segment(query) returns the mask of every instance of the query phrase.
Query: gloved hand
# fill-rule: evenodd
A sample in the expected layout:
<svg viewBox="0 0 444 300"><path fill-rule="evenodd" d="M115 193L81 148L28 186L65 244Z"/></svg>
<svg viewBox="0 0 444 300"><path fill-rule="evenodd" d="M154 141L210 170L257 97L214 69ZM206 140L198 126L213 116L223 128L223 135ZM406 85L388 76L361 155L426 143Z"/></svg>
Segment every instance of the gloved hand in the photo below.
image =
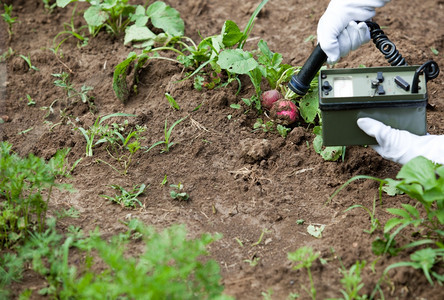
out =
<svg viewBox="0 0 444 300"><path fill-rule="evenodd" d="M358 125L365 133L377 139L378 145L370 146L384 158L401 164L405 164L410 160L418 156L423 156L436 163L444 164L444 135L429 135L421 136L415 135L407 131L403 130L394 129L376 120L369 118L361 118L356 121Z"/></svg>
<svg viewBox="0 0 444 300"><path fill-rule="evenodd" d="M375 8L384 6L389 0L331 0L325 12L319 21L317 29L317 36L319 44L328 57L327 62L333 64L346 55L352 50L356 49L363 44L370 40L370 34L366 24L362 22L356 25L356 23L350 21L366 21L372 18L375 14Z"/></svg>

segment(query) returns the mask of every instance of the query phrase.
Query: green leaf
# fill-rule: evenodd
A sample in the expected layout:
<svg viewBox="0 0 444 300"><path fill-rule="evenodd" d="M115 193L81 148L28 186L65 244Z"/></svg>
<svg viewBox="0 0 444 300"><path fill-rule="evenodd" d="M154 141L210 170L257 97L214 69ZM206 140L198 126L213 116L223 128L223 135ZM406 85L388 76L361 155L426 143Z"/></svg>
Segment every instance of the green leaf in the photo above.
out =
<svg viewBox="0 0 444 300"><path fill-rule="evenodd" d="M305 95L301 100L299 104L299 107L300 113L305 122L313 124L316 117L319 113L320 112L319 108L318 99L318 89L316 88L311 92Z"/></svg>
<svg viewBox="0 0 444 300"><path fill-rule="evenodd" d="M184 32L184 21L180 17L180 13L175 9L171 7L160 1L156 1L148 7L146 13L149 18L151 18L151 21L154 26L163 30L170 35L175 36L183 36Z"/></svg>
<svg viewBox="0 0 444 300"><path fill-rule="evenodd" d="M415 219L419 219L420 217L420 215L417 209L413 206L409 204L402 204L403 208L411 214Z"/></svg>
<svg viewBox="0 0 444 300"><path fill-rule="evenodd" d="M383 191L387 193L387 195L392 196L398 195L399 194L403 194L403 192L397 188L397 186L400 182L401 181L397 181L390 178L385 179L386 183L382 188Z"/></svg>
<svg viewBox="0 0 444 300"><path fill-rule="evenodd" d="M410 220L411 218L411 217L407 211L402 209L396 208L388 208L387 211L392 214L399 216L407 220Z"/></svg>
<svg viewBox="0 0 444 300"><path fill-rule="evenodd" d="M430 47L430 49L434 55L439 55L439 51L435 48L434 47Z"/></svg>
<svg viewBox="0 0 444 300"><path fill-rule="evenodd" d="M404 179L406 184L413 183L418 183L424 186L426 190L430 189L436 186L437 181L434 170L435 170L434 164L429 160L424 157L420 156L411 160L403 166L395 178Z"/></svg>
<svg viewBox="0 0 444 300"><path fill-rule="evenodd" d="M258 47L262 54L259 58L259 62L270 68L274 68L275 69L279 68L281 63L283 59L281 54L277 53L273 53L269 48L267 43L265 41L261 40L258 43Z"/></svg>
<svg viewBox="0 0 444 300"><path fill-rule="evenodd" d="M172 108L177 109L175 110L180 110L180 107L175 100L169 93L165 93L165 96L170 104Z"/></svg>
<svg viewBox="0 0 444 300"><path fill-rule="evenodd" d="M258 67L254 69L247 73L248 74L252 83L255 88L256 93L259 97L259 95L261 91L261 87L262 75ZM258 103L260 104L260 100Z"/></svg>
<svg viewBox="0 0 444 300"><path fill-rule="evenodd" d="M318 135L314 138L313 143L313 147L316 153L320 154L322 150L323 142L322 136L320 135Z"/></svg>
<svg viewBox="0 0 444 300"><path fill-rule="evenodd" d="M400 224L404 224L405 222L405 220L397 218L391 218L385 223L384 228L384 233L387 233L391 231L392 229Z"/></svg>
<svg viewBox="0 0 444 300"><path fill-rule="evenodd" d="M246 74L251 71L255 69L258 65L257 61L253 57L251 53L244 51L240 49L229 49L222 51L219 55L217 62L222 69L226 69L230 72L237 74Z"/></svg>
<svg viewBox="0 0 444 300"><path fill-rule="evenodd" d="M343 147L341 146L337 146L333 147L325 147L320 153L322 158L327 161L337 161L342 155L343 151Z"/></svg>
<svg viewBox="0 0 444 300"><path fill-rule="evenodd" d="M222 40L223 44L227 47L231 47L235 45L239 42L241 41L244 36L243 31L242 33L236 23L230 20L226 20L222 28Z"/></svg>
<svg viewBox="0 0 444 300"><path fill-rule="evenodd" d="M66 7L69 3L77 1L78 0L57 0L56 3L58 7L62 7L62 8Z"/></svg>
<svg viewBox="0 0 444 300"><path fill-rule="evenodd" d="M429 272L435 263L436 254L434 250L431 248L426 248L417 251L411 254L410 257L412 261L417 263L418 265L417 269L418 268L420 267L423 271L430 284L433 285L433 282L430 276Z"/></svg>
<svg viewBox="0 0 444 300"><path fill-rule="evenodd" d="M113 89L117 98L123 102L126 102L130 94L130 91L127 84L126 80L127 74L127 70L130 65L133 61L137 59L137 53L131 52L128 56L128 58L123 61L116 66L114 71L113 78Z"/></svg>
<svg viewBox="0 0 444 300"><path fill-rule="evenodd" d="M311 235L317 238L321 238L322 237L322 233L325 228L325 225L316 226L312 225L309 225L307 228L307 232Z"/></svg>
<svg viewBox="0 0 444 300"><path fill-rule="evenodd" d="M100 6L90 6L84 13L84 17L86 21L89 26L98 27L102 25L108 20L109 16L107 12L102 10Z"/></svg>
<svg viewBox="0 0 444 300"><path fill-rule="evenodd" d="M149 40L153 40L157 37L156 36L148 27L144 26L139 26L135 24L126 28L125 33L124 45L125 45L131 42L137 42Z"/></svg>

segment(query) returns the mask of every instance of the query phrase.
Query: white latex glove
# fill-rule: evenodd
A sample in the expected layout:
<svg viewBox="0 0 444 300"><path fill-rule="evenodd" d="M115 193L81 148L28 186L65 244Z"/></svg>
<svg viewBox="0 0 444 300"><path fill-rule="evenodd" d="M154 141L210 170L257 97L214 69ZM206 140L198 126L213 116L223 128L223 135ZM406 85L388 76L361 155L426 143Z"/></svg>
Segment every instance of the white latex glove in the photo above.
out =
<svg viewBox="0 0 444 300"><path fill-rule="evenodd" d="M319 21L317 29L317 36L319 44L328 57L327 62L333 64L346 55L352 50L356 49L363 44L370 40L370 33L365 23L362 22L357 25L353 22L351 26L351 21L367 21L375 15L375 9L383 6L391 0L331 0L325 12ZM346 29L346 33L343 33L344 29Z"/></svg>
<svg viewBox="0 0 444 300"><path fill-rule="evenodd" d="M394 129L376 120L369 118L361 118L357 120L357 125L366 133L370 136L376 138L378 145L370 146L384 158L401 164L405 164L410 160L418 156L423 156L436 163L444 164L444 135L429 135L421 136L415 135L407 131L403 130Z"/></svg>

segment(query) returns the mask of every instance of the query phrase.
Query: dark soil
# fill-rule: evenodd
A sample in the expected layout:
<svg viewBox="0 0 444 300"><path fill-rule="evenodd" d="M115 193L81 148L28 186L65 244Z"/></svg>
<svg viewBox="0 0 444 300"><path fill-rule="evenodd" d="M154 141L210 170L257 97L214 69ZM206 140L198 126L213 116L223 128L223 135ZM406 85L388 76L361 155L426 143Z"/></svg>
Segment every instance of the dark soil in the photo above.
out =
<svg viewBox="0 0 444 300"><path fill-rule="evenodd" d="M51 50L55 36L71 18L72 5L65 9L56 8L51 14L46 13L40 0L16 0L13 11L19 22L13 26L14 35L9 42L4 22L1 22L1 54L10 48L16 53L0 65L0 114L5 122L0 125L1 140L12 143L14 151L23 156L31 153L49 159L61 148L72 148L68 158L71 163L83 157L70 179L63 179L77 190L73 193L54 192L49 213L73 207L81 213L78 219L66 219L59 225L61 232L72 224L80 227L86 232L98 226L104 233L113 234L126 229L121 223L129 214L161 229L176 223L186 224L191 238L206 232L223 234L223 238L210 246L210 256L220 264L226 294L242 299L261 299L261 292L273 291L272 299L284 299L291 293L300 293L302 300L309 297L300 286L309 284L305 270L293 270L287 254L302 246L312 246L329 263L322 265L318 260L313 267L313 276L319 299L340 297L341 262L347 269L358 260L368 261L363 273L364 286L362 293L371 293L385 268L392 263L408 259L409 252L395 257L376 257L371 250L372 241L383 233L381 229L371 235L363 231L371 226L368 214L360 208L343 213L350 205L361 204L370 208L377 194L378 184L372 181L355 181L329 203L329 196L354 175L368 175L382 178L395 177L401 166L381 158L370 148L354 146L347 148L345 161L325 162L312 148L314 136L310 127L294 127L285 140L279 134L252 130L258 114L230 108L230 104L238 103L254 94L254 89L246 78L238 95L236 82L220 89L196 91L191 80L176 83L184 76L182 67L172 62L151 60L142 71L138 90L125 105L117 99L112 88L113 67L127 57L132 48L124 46L122 38L114 38L102 31L84 47L78 48L75 39L69 39L60 47L64 57L55 56ZM378 10L375 20L397 46L410 65L420 64L432 58L444 67L444 32L442 28L444 5L442 0L395 1ZM258 16L247 47L255 48L260 38L266 40L271 50L283 54L285 64L302 65L313 49L313 42L303 42L308 36L316 34L317 23L329 1L271 0ZM175 143L170 152L159 154L158 147L146 153L137 153L125 177L96 159L111 161L104 147L95 148L93 158L85 157L85 139L75 127L88 127L99 117L117 112L136 114L137 118L129 118L131 125L146 126L144 147L163 139L165 119L171 124L184 116L188 118L175 127L172 136ZM213 0L165 1L178 10L185 22L186 34L194 40L219 33L225 20L232 19L243 29L259 1ZM386 299L443 299L443 287L429 285L421 270L400 268L390 272L390 280L383 281L382 290ZM429 83L428 131L432 134L444 134L444 76L440 76ZM110 184L117 184L128 189L141 182L150 187L139 199L144 205L143 209L129 210L107 201L100 194L114 194ZM64 92L54 85L54 73L69 72L72 83L78 88L84 85L93 86L94 110L80 101L73 103L63 102ZM385 59L371 42L340 61L334 68L366 66L387 66ZM15 296L28 287L34 291L33 298L38 298L37 292L46 282L28 270L22 282L14 285ZM411 201L407 196L391 197L384 195L382 203L377 205L377 216L382 224L390 216L384 209ZM191 201L178 201L171 198L169 184L182 183ZM319 239L308 234L306 229L308 224L325 225L325 230ZM178 111L171 109L164 95L169 92L182 108ZM30 70L18 54L28 55L40 71ZM79 28L84 22L81 16L74 16L75 23ZM258 265L253 267L244 261L260 258ZM33 106L27 106L27 93L37 103ZM263 230L267 230L260 243L255 245ZM54 113L41 109L52 105ZM64 109L67 117L61 118L59 111ZM160 185L166 174L168 185ZM434 55L430 48L436 48L440 54ZM376 260L374 273L369 267ZM296 224L299 219L306 221L303 225Z"/></svg>

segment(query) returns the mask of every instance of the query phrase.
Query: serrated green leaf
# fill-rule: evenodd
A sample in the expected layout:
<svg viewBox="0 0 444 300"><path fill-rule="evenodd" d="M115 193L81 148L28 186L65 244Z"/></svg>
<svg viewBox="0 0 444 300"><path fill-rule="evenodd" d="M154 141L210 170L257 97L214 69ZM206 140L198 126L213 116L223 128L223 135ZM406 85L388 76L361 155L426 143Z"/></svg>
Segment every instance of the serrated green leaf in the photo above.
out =
<svg viewBox="0 0 444 300"><path fill-rule="evenodd" d="M217 62L222 69L226 69L230 72L237 74L246 74L251 71L255 69L258 65L257 61L253 57L251 53L244 51L240 49L229 49L222 51L219 55Z"/></svg>

